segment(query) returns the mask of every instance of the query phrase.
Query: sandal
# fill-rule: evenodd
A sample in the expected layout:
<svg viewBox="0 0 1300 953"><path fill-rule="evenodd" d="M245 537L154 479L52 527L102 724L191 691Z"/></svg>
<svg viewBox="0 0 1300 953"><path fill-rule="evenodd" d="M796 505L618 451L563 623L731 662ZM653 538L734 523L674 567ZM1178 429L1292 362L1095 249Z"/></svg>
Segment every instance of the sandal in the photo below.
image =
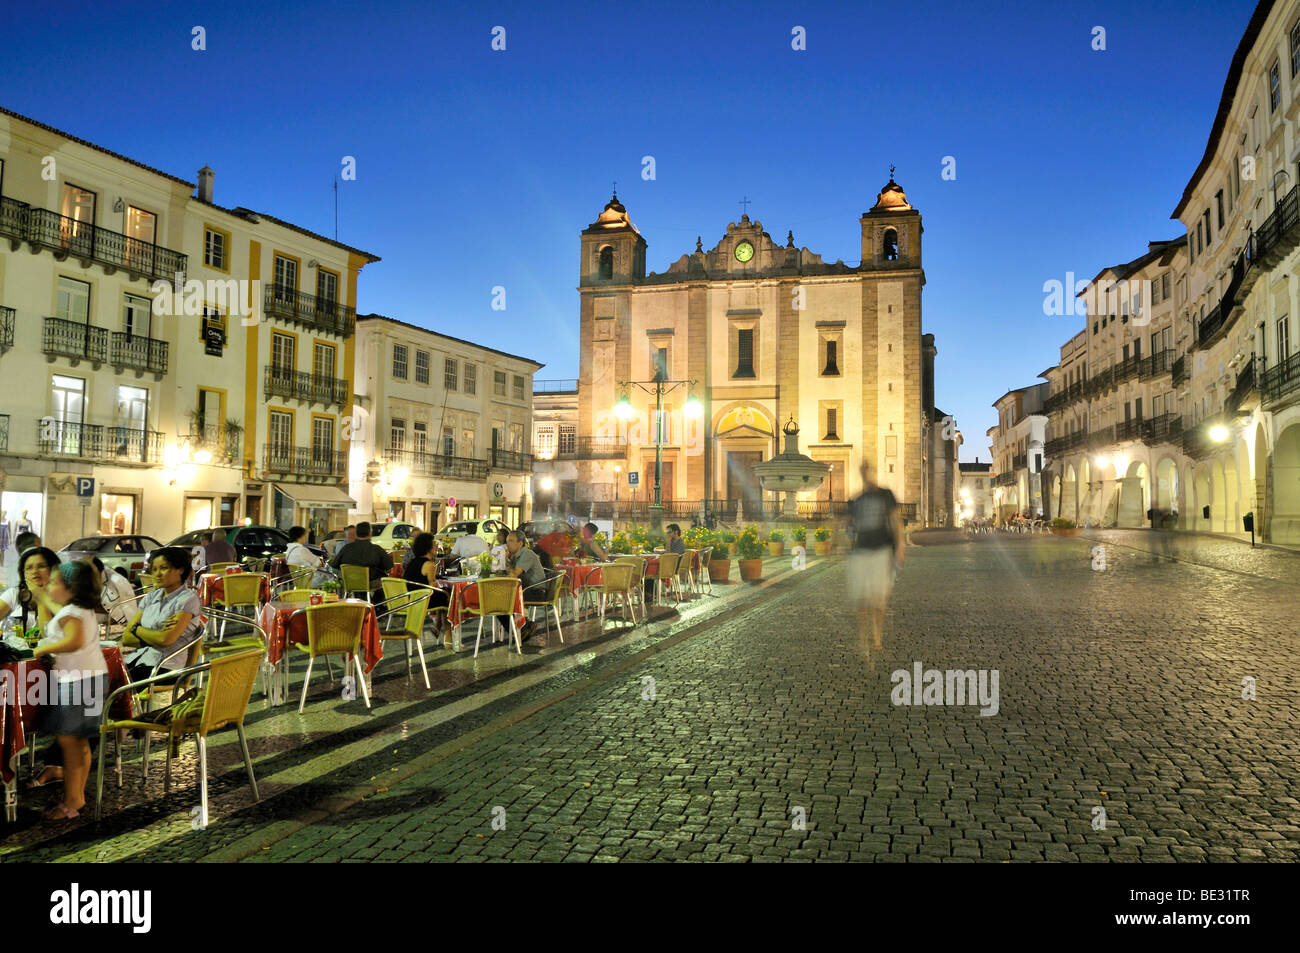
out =
<svg viewBox="0 0 1300 953"><path fill-rule="evenodd" d="M61 771L60 767L56 765L45 765L33 780L29 782L27 786L29 790L36 789L52 785L57 783L61 783L63 779L61 775L57 777L48 775L57 769Z"/></svg>
<svg viewBox="0 0 1300 953"><path fill-rule="evenodd" d="M79 817L79 812L68 808L61 802L54 805L44 812L43 816L45 820L51 821L68 820Z"/></svg>

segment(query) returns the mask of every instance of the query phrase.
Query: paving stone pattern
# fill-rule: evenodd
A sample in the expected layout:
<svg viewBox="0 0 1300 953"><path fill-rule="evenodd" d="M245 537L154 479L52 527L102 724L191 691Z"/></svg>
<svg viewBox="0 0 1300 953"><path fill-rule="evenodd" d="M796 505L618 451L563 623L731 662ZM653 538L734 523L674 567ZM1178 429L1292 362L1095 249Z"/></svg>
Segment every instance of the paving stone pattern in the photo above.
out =
<svg viewBox="0 0 1300 953"><path fill-rule="evenodd" d="M312 824L250 856L249 861L701 860L706 861L1292 861L1300 850L1300 806L1295 798L1300 753L1293 722L1300 654L1295 607L1300 558L1223 541L1178 540L1168 561L1143 550L1160 548L1150 535L1116 532L1069 539L996 536L965 544L911 549L896 590L882 650L865 659L843 599L844 564L815 574L744 616L733 618L501 731L337 815ZM891 672L924 667L999 670L999 712L985 718L975 707L893 706ZM1107 570L1091 570L1090 546L1107 545ZM1245 676L1256 678L1256 700L1241 698ZM1105 809L1105 829L1093 829L1096 807ZM647 701L645 675L654 678L655 698Z"/></svg>

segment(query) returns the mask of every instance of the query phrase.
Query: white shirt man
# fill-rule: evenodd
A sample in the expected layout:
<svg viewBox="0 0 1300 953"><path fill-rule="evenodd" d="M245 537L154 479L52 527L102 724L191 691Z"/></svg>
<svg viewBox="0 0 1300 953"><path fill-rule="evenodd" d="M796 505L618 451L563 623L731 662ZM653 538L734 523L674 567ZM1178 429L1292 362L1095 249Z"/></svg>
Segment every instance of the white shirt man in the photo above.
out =
<svg viewBox="0 0 1300 953"><path fill-rule="evenodd" d="M451 555L457 557L463 562L470 558L489 552L489 547L486 541L474 534L468 534L457 539L451 550Z"/></svg>

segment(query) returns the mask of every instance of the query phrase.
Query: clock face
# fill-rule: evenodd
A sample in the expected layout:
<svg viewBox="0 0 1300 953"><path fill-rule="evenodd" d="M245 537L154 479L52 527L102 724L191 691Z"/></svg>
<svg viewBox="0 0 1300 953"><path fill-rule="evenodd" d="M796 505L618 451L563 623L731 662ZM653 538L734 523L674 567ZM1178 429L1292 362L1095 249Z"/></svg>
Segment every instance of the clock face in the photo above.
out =
<svg viewBox="0 0 1300 953"><path fill-rule="evenodd" d="M747 241L743 241L735 247L735 256L738 261L743 263L751 260L754 254L754 249L751 243Z"/></svg>

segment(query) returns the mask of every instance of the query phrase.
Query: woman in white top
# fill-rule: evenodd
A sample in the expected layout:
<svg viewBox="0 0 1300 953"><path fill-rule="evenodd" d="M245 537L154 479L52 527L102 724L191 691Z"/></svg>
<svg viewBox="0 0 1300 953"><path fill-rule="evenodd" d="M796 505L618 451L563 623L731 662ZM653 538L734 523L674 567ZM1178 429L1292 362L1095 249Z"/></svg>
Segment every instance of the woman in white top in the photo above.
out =
<svg viewBox="0 0 1300 953"><path fill-rule="evenodd" d="M134 610L136 601L135 592L128 579L116 571L107 570L99 557L93 557L91 561L100 574L102 597L102 609L111 623L125 624Z"/></svg>
<svg viewBox="0 0 1300 953"><path fill-rule="evenodd" d="M95 610L101 603L98 574L89 563L71 562L62 564L51 575L49 585L35 596L53 614L44 639L34 650L34 657L52 657L50 692L40 712L40 730L55 735L63 756L64 799L44 813L47 820L75 819L85 803L85 786L90 766L89 737L98 737L100 716L108 691L108 671L99 642Z"/></svg>
<svg viewBox="0 0 1300 953"><path fill-rule="evenodd" d="M290 566L316 570L311 577L310 587L315 588L330 580L330 575L326 572L321 571L324 564L323 560L308 549L306 545L307 531L305 527L295 526L288 531L290 542L286 550L286 563ZM309 588L307 586L299 584L295 588Z"/></svg>

